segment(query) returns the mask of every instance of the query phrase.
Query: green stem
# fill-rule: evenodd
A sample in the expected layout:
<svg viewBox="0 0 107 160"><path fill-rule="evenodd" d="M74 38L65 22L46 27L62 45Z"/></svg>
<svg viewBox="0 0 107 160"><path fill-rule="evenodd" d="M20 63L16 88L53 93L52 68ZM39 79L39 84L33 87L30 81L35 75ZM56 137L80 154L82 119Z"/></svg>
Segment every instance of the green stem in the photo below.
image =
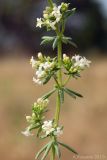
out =
<svg viewBox="0 0 107 160"><path fill-rule="evenodd" d="M57 127L59 122L60 110L61 105L60 101L60 97L59 92L58 92L56 104L56 109L54 121L55 120L54 122L56 128ZM58 62L60 69L62 65L62 46L61 37L58 42ZM62 84L62 73L61 68L58 72L58 76L57 74L58 78L58 83L61 88Z"/></svg>
<svg viewBox="0 0 107 160"><path fill-rule="evenodd" d="M65 81L63 84L64 87L69 81L71 77L71 75L69 75L69 76Z"/></svg>
<svg viewBox="0 0 107 160"><path fill-rule="evenodd" d="M55 122L54 120L55 127L57 127L59 122L60 109L61 104L60 103L60 96L58 92L56 103L56 107L55 118L54 117Z"/></svg>
<svg viewBox="0 0 107 160"><path fill-rule="evenodd" d="M51 8L52 6L53 8L53 1L52 0L48 0L48 2Z"/></svg>
<svg viewBox="0 0 107 160"><path fill-rule="evenodd" d="M62 65L62 46L61 37L59 37L58 46L58 62L60 68ZM58 81L61 86L62 84L62 77L61 68L58 73Z"/></svg>
<svg viewBox="0 0 107 160"><path fill-rule="evenodd" d="M55 150L52 146L52 151L50 160L55 160Z"/></svg>

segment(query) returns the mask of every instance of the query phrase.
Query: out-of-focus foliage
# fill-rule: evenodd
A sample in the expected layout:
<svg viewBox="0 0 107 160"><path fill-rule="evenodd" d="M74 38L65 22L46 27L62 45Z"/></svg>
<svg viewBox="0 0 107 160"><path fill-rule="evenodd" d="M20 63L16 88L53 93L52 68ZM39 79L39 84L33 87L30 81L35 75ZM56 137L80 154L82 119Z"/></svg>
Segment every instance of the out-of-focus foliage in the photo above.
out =
<svg viewBox="0 0 107 160"><path fill-rule="evenodd" d="M35 0L37 1L31 0L33 1L27 0L20 0L16 1L12 0L1 0L0 5L0 55L5 52L9 53L13 50L15 50L19 48L24 48L33 52L39 50L40 48L39 44L41 40L40 38L44 33L46 31L40 30L38 31L35 26L36 20L36 18L41 16L42 11L47 2L45 1L47 0ZM75 41L81 50L85 50L89 49L93 47L96 47L103 50L106 50L107 36L107 29L106 19L102 16L104 15L101 11L101 6L96 3L95 1L91 0L72 0L72 5L69 7L76 7L77 11L75 15L71 17L69 23L67 24L66 35L72 36L74 41ZM65 45L64 48L65 52L66 51L70 49L71 51L71 47L70 45L67 49ZM45 49L49 49L48 52L49 54L51 46ZM71 0L65 0L65 2L71 2ZM56 0L60 3L61 1ZM51 34L53 33L48 33Z"/></svg>

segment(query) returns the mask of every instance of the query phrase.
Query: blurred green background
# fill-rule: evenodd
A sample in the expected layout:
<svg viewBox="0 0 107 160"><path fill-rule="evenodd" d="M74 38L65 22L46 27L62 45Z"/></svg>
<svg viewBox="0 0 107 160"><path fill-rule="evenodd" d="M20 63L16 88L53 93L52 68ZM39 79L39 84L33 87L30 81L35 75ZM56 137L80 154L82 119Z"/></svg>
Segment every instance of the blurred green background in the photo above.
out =
<svg viewBox="0 0 107 160"><path fill-rule="evenodd" d="M54 33L46 33L46 31L35 28L36 18L42 16L42 11L46 5L46 0L16 0L18 1L10 0L0 0L0 124L1 128L0 139L0 159L3 160L33 160L36 153L42 144L42 142L37 140L36 137L27 138L22 135L21 132L27 126L25 116L31 114L31 107L38 97L39 97L52 88L53 82L52 80L48 85L41 87L34 85L32 81L33 72L29 62L31 55L36 55L37 52L41 51L46 54L56 55L56 51L52 52L51 46L47 47L38 45L41 41L41 36L46 35L51 35ZM71 36L78 46L78 49L75 49L70 46L63 46L63 52L72 56L80 51L80 54L86 56L93 62L89 69L82 73L82 78L78 80L73 80L69 82L68 86L84 95L84 98L75 100L67 96L66 97L65 103L62 107L61 118L61 124L65 124L64 133L61 140L75 148L80 153L80 157L76 157L62 148L63 153L62 160L80 159L81 160L95 160L99 159L103 160L107 160L107 56L107 2L103 0L74 0L70 1L65 0L65 2L71 2L71 7L76 7L77 11L75 15L70 18L66 26L66 35ZM49 106L50 110L46 117L49 118L54 114L55 108L55 96L52 96ZM61 2L57 0L59 4Z"/></svg>

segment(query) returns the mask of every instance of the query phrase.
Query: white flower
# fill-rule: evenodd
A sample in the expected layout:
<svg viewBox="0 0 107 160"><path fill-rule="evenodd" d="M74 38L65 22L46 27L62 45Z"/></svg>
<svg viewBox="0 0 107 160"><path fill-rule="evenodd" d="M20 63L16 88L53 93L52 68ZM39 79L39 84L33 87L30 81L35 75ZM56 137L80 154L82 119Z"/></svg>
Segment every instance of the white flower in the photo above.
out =
<svg viewBox="0 0 107 160"><path fill-rule="evenodd" d="M39 79L44 77L46 74L46 72L41 69L40 69L36 71L36 75Z"/></svg>
<svg viewBox="0 0 107 160"><path fill-rule="evenodd" d="M41 29L43 22L41 18L37 18L37 23L36 27L40 27Z"/></svg>
<svg viewBox="0 0 107 160"><path fill-rule="evenodd" d="M49 15L45 13L44 12L43 17L47 19Z"/></svg>
<svg viewBox="0 0 107 160"><path fill-rule="evenodd" d="M81 66L80 67L82 68L91 66L90 65L91 61L87 60L84 56L80 61L81 62Z"/></svg>
<svg viewBox="0 0 107 160"><path fill-rule="evenodd" d="M55 30L56 30L56 26L55 28L56 22L50 22L49 24L52 29Z"/></svg>
<svg viewBox="0 0 107 160"><path fill-rule="evenodd" d="M44 66L44 63L40 63L39 68L39 70L42 70Z"/></svg>
<svg viewBox="0 0 107 160"><path fill-rule="evenodd" d="M59 7L54 6L53 8L52 15L54 15L56 19L56 22L59 22L62 16L60 12L60 7L61 9L60 5Z"/></svg>
<svg viewBox="0 0 107 160"><path fill-rule="evenodd" d="M76 55L71 58L77 62L82 58L82 57L78 55Z"/></svg>
<svg viewBox="0 0 107 160"><path fill-rule="evenodd" d="M29 128L25 129L27 130L21 132L22 134L28 137L28 136L32 136L34 135L30 133Z"/></svg>
<svg viewBox="0 0 107 160"><path fill-rule="evenodd" d="M63 54L63 61L66 62L70 59L69 58L66 54Z"/></svg>
<svg viewBox="0 0 107 160"><path fill-rule="evenodd" d="M54 67L55 63L53 62L45 62L43 66L43 68L46 70L55 68Z"/></svg>
<svg viewBox="0 0 107 160"><path fill-rule="evenodd" d="M26 116L26 119L28 123L32 118L30 117L32 116Z"/></svg>
<svg viewBox="0 0 107 160"><path fill-rule="evenodd" d="M52 125L52 121L50 120L48 121L44 121L43 125L42 126L43 131L47 133L45 134L48 135L54 131L55 130Z"/></svg>
<svg viewBox="0 0 107 160"><path fill-rule="evenodd" d="M57 127L55 131L54 130L54 135L59 136L63 134L63 131L61 127Z"/></svg>
<svg viewBox="0 0 107 160"><path fill-rule="evenodd" d="M61 17L61 15L57 15L56 18L56 22L58 23L60 21Z"/></svg>
<svg viewBox="0 0 107 160"><path fill-rule="evenodd" d="M65 54L63 54L63 59L67 57L67 55Z"/></svg>
<svg viewBox="0 0 107 160"><path fill-rule="evenodd" d="M72 57L72 61L73 59L75 61L74 66L76 67L80 67L82 69L86 68L84 67L89 67L91 62L91 61L88 60L84 57L78 56L80 55L76 55Z"/></svg>
<svg viewBox="0 0 107 160"><path fill-rule="evenodd" d="M32 64L32 68L34 68L36 63L36 60L35 62L33 55L30 60L30 64Z"/></svg>
<svg viewBox="0 0 107 160"><path fill-rule="evenodd" d="M44 99L41 98L37 99L37 103L43 107L46 107L48 105L49 101L48 99L42 100Z"/></svg>
<svg viewBox="0 0 107 160"><path fill-rule="evenodd" d="M33 82L38 84L41 85L42 83L42 81L38 79L37 80L34 76L33 78Z"/></svg>
<svg viewBox="0 0 107 160"><path fill-rule="evenodd" d="M38 53L38 58L41 59L43 58L43 56L41 52Z"/></svg>
<svg viewBox="0 0 107 160"><path fill-rule="evenodd" d="M49 62L45 62L43 66L44 69L46 70L50 68L50 63Z"/></svg>

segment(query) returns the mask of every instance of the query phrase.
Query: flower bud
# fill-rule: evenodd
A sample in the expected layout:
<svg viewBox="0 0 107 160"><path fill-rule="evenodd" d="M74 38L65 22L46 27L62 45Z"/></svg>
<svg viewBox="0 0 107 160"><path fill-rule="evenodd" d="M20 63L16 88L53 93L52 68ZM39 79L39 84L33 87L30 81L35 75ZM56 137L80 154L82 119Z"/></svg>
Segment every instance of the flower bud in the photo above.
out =
<svg viewBox="0 0 107 160"><path fill-rule="evenodd" d="M67 63L69 61L69 57L65 54L63 54L63 59L64 63Z"/></svg>
<svg viewBox="0 0 107 160"><path fill-rule="evenodd" d="M41 104L43 100L42 98L38 98L37 101L38 104Z"/></svg>
<svg viewBox="0 0 107 160"><path fill-rule="evenodd" d="M32 118L35 118L35 113L32 113Z"/></svg>
<svg viewBox="0 0 107 160"><path fill-rule="evenodd" d="M44 15L43 13L43 17L47 19L48 18L48 14L45 13Z"/></svg>
<svg viewBox="0 0 107 160"><path fill-rule="evenodd" d="M40 60L43 59L43 56L41 52L39 52L38 55L38 57Z"/></svg>
<svg viewBox="0 0 107 160"><path fill-rule="evenodd" d="M27 123L28 122L31 120L31 116L26 116Z"/></svg>
<svg viewBox="0 0 107 160"><path fill-rule="evenodd" d="M62 1L61 6L61 10L62 12L67 10L69 5L69 3L63 3Z"/></svg>

